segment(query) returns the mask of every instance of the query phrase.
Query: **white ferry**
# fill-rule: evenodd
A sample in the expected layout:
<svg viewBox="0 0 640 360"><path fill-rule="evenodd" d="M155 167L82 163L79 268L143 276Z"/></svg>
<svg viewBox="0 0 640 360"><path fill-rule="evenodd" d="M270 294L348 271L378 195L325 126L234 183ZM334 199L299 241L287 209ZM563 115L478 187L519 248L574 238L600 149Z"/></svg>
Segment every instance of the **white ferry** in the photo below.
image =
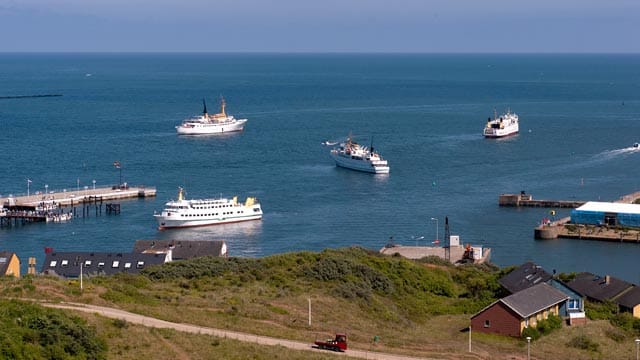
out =
<svg viewBox="0 0 640 360"><path fill-rule="evenodd" d="M494 119L489 118L483 132L484 136L488 138L498 138L516 134L519 132L519 123L518 116L514 113L509 110L504 114L499 117L494 113Z"/></svg>
<svg viewBox="0 0 640 360"><path fill-rule="evenodd" d="M387 160L384 160L374 149L372 145L368 148L360 145L354 141L350 133L346 142L340 144L338 148L332 149L330 153L332 157L335 161L337 166L359 171L380 174L387 174L390 170Z"/></svg>
<svg viewBox="0 0 640 360"><path fill-rule="evenodd" d="M262 211L259 203L255 197L247 197L244 203L238 203L236 196L231 199L224 198L214 199L184 200L183 189L180 187L177 201L168 201L160 214L153 214L158 222L160 230L173 228L194 227L246 221L253 220L260 220L262 217Z"/></svg>
<svg viewBox="0 0 640 360"><path fill-rule="evenodd" d="M226 114L225 109L226 104L224 98L221 98L221 112L213 115L208 115L205 101L203 98L203 114L199 116L194 117L184 120L180 125L176 126L177 133L181 135L200 135L221 133L238 131L242 131L247 120L248 119L236 119L232 116Z"/></svg>

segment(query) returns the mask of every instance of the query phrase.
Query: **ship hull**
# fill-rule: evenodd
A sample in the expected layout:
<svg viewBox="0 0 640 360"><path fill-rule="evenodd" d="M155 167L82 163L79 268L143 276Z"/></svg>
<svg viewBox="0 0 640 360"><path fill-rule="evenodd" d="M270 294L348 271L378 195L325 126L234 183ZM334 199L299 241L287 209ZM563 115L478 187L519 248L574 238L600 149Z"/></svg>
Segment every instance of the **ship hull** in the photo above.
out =
<svg viewBox="0 0 640 360"><path fill-rule="evenodd" d="M518 126L513 129L497 129L499 130L491 129L496 131L485 131L484 136L486 138L499 138L506 137L518 134L519 132Z"/></svg>
<svg viewBox="0 0 640 360"><path fill-rule="evenodd" d="M238 217L230 217L226 218L222 217L202 218L195 220L177 220L171 219L161 214L155 216L161 230L168 229L195 227L209 226L233 223L257 220L261 220L263 214Z"/></svg>
<svg viewBox="0 0 640 360"><path fill-rule="evenodd" d="M370 173L379 174L388 174L390 169L388 165L384 164L377 164L374 162L363 160L347 158L339 155L340 154L331 154L331 155L335 161L337 166L353 170Z"/></svg>
<svg viewBox="0 0 640 360"><path fill-rule="evenodd" d="M243 131L246 120L239 120L229 123L213 124L186 123L175 127L179 135L200 135L215 134L231 132Z"/></svg>

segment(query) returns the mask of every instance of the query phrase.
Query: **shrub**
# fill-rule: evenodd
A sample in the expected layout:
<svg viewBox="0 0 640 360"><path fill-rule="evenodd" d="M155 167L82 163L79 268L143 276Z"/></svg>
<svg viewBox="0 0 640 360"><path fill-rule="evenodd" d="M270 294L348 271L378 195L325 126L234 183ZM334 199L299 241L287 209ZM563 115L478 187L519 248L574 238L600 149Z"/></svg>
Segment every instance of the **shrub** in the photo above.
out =
<svg viewBox="0 0 640 360"><path fill-rule="evenodd" d="M557 275L558 279L565 283L572 281L577 275L577 273L576 272L572 272L570 273L560 273Z"/></svg>
<svg viewBox="0 0 640 360"><path fill-rule="evenodd" d="M579 335L572 338L567 344L567 346L583 350L594 352L599 352L599 344L593 341L585 335Z"/></svg>
<svg viewBox="0 0 640 360"><path fill-rule="evenodd" d="M614 326L626 331L633 331L634 327L634 317L629 313L620 313L613 315L610 319L610 323Z"/></svg>
<svg viewBox="0 0 640 360"><path fill-rule="evenodd" d="M587 302L585 308L586 315L589 319L594 320L609 320L618 313L618 306L614 303L610 301L607 301L599 303L591 302Z"/></svg>
<svg viewBox="0 0 640 360"><path fill-rule="evenodd" d="M550 314L548 318L543 320L538 321L537 328L541 335L547 335L556 329L560 329L562 326L562 319L556 315Z"/></svg>
<svg viewBox="0 0 640 360"><path fill-rule="evenodd" d="M119 329L123 329L128 327L128 324L126 320L122 319L114 319L113 322L112 322L115 327Z"/></svg>
<svg viewBox="0 0 640 360"><path fill-rule="evenodd" d="M528 327L524 329L522 333L522 338L525 339L530 336L532 340L536 340L540 338L542 336L541 335L537 328L532 327Z"/></svg>
<svg viewBox="0 0 640 360"><path fill-rule="evenodd" d="M605 335L612 340L618 343L619 343L623 342L626 338L627 337L626 333L622 330L617 328L613 328L605 330Z"/></svg>
<svg viewBox="0 0 640 360"><path fill-rule="evenodd" d="M0 319L0 357L4 359L106 359L106 343L96 336L95 329L86 325L85 321L78 317L68 316L62 311L47 309L37 305L15 301L0 301L0 307L3 311L3 315Z"/></svg>

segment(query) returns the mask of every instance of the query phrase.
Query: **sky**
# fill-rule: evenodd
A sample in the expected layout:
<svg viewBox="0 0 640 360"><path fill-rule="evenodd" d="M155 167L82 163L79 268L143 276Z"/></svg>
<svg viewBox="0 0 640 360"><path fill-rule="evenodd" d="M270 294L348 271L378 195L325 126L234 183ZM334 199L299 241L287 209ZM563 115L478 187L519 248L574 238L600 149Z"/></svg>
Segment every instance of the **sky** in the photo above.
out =
<svg viewBox="0 0 640 360"><path fill-rule="evenodd" d="M308 0L0 0L0 52L364 52L407 53L640 53L640 0Z"/></svg>

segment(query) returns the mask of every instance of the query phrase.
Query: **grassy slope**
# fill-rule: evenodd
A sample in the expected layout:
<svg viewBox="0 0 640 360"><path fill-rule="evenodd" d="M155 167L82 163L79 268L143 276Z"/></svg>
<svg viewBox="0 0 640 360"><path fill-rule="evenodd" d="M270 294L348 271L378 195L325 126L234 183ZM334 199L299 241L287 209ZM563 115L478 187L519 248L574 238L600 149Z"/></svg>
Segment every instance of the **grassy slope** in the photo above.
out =
<svg viewBox="0 0 640 360"><path fill-rule="evenodd" d="M325 338L337 330L349 333L350 347L355 348L445 358L506 358L527 354L523 340L473 333L473 355L466 353L468 334L459 330L468 327L468 317L501 295L496 280L500 274L497 269L470 266L454 267L441 263L415 262L397 257L386 257L358 248L349 248L318 253L302 252L277 255L259 259L225 259L203 258L169 264L146 272L144 276L97 277L85 282L85 291L80 293L77 282L41 277L16 281L5 279L2 284L4 295L76 301L117 307L167 320L249 332L264 335L312 342L316 338ZM192 358L207 358L209 351L218 351L228 345L229 359L236 354L263 354L265 349L229 341L215 340L205 337L173 333L167 335L161 332L132 326L115 330L107 321L94 320L99 324L98 333L108 341L110 358L139 358L141 354L161 359L161 351L144 344L153 344L175 352L176 356L187 354ZM628 358L633 347L633 336L623 336L620 344L610 339L611 326L605 320L576 328L565 328L532 344L532 356L542 358ZM600 347L600 352L589 352L565 346L574 336L583 334L593 337ZM298 358L293 354L276 350L277 358ZM312 326L308 325L308 300L312 303ZM375 335L381 340L376 343L371 342ZM201 356L201 349L210 349Z"/></svg>

